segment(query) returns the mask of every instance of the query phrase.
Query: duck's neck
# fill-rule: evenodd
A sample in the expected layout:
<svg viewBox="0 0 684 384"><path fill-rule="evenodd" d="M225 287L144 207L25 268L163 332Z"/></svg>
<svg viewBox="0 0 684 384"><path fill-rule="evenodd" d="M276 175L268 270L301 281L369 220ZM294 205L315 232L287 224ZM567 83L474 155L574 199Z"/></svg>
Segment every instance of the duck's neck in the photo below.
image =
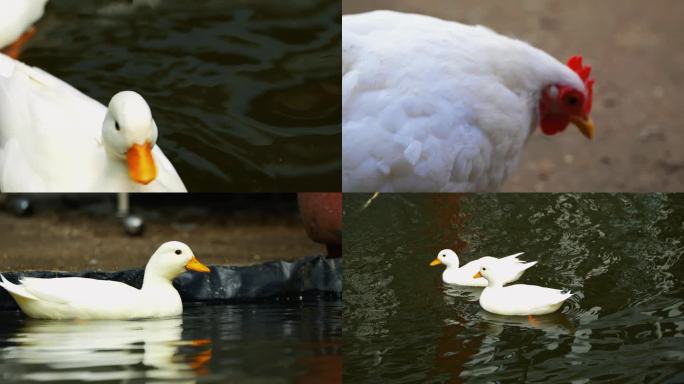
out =
<svg viewBox="0 0 684 384"><path fill-rule="evenodd" d="M162 287L173 287L171 279L165 276L161 276L157 273L152 272L147 268L146 268L143 281L142 290L146 290Z"/></svg>
<svg viewBox="0 0 684 384"><path fill-rule="evenodd" d="M493 289L499 288L503 288L503 283L499 282L494 282L488 281L488 284L486 288L495 288Z"/></svg>
<svg viewBox="0 0 684 384"><path fill-rule="evenodd" d="M123 189L132 192L137 191L134 189L135 185L129 181L128 170L126 159L116 155L105 145L104 162L104 168L101 173L100 179L97 184L105 186L102 190ZM116 185L112 185L113 182Z"/></svg>

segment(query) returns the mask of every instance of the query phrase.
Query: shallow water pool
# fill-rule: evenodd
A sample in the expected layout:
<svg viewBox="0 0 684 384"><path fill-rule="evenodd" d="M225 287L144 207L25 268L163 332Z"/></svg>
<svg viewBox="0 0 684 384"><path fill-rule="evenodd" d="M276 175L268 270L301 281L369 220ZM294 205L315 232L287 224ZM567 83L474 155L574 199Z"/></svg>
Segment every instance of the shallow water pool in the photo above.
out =
<svg viewBox="0 0 684 384"><path fill-rule="evenodd" d="M201 6L182 0L87 1L77 0L52 0L47 4L45 16L38 22L38 31L20 57L26 63L44 69L106 105L115 92L128 89L141 93L149 103L159 130L159 144L174 165L190 191L319 191L340 189L341 141L340 115L341 51L340 1L306 0L288 1L286 7L273 0L239 1L203 0Z"/></svg>
<svg viewBox="0 0 684 384"><path fill-rule="evenodd" d="M190 382L290 383L339 382L341 371L341 302L328 302L299 302L282 304L206 305L186 305L182 317L133 321L51 321L27 319L20 312L0 311L0 382L84 381L131 382L167 381Z"/></svg>
<svg viewBox="0 0 684 384"><path fill-rule="evenodd" d="M344 304L344 381L356 383L471 383L502 382L559 383L611 382L628 383L684 383L684 285L684 195L528 194L470 195L381 195L364 208L369 195L345 195L344 200L345 289ZM481 309L477 301L480 290L445 286L441 280L442 268L427 266L442 248L455 248L463 263L487 255L499 257L524 251L523 259L540 263L526 272L519 282L569 289L576 293L556 314L537 317L537 323L526 318L490 315Z"/></svg>

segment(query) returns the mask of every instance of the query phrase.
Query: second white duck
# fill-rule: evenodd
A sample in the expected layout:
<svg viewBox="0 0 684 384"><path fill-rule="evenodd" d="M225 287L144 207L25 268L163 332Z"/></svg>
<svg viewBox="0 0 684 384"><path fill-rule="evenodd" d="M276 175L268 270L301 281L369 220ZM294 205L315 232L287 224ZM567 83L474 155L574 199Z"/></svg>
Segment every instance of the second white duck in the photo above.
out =
<svg viewBox="0 0 684 384"><path fill-rule="evenodd" d="M0 285L10 293L24 313L31 318L52 319L126 319L167 317L181 314L183 309L181 297L172 284L173 279L187 270L202 272L210 272L209 268L200 263L186 244L174 240L161 245L147 263L141 290L120 282L74 277L45 279L41 278L22 278L19 284L13 284L0 275Z"/></svg>
<svg viewBox="0 0 684 384"><path fill-rule="evenodd" d="M504 287L506 277L508 273L503 265L495 263L484 263L472 278L485 278L488 284L480 296L479 303L484 310L499 315L514 315L525 316L549 314L559 309L565 301L574 294L565 291L533 285L517 284Z"/></svg>
<svg viewBox="0 0 684 384"><path fill-rule="evenodd" d="M462 286L484 287L488 284L486 279L473 277L480 269L484 262L496 263L500 263L506 266L504 279L506 283L517 281L527 269L535 265L538 262L525 262L517 258L525 252L518 253L501 258L495 258L490 256L486 256L470 262L460 267L459 257L452 249L444 249L439 252L437 257L430 263L430 266L444 265L447 267L442 274L442 279L444 283Z"/></svg>
<svg viewBox="0 0 684 384"><path fill-rule="evenodd" d="M65 82L37 68L28 66L0 53L0 192L185 192L186 188L173 166L156 143L158 136L157 126L147 103L138 93L130 91L120 92L113 96L107 107L77 90Z"/></svg>

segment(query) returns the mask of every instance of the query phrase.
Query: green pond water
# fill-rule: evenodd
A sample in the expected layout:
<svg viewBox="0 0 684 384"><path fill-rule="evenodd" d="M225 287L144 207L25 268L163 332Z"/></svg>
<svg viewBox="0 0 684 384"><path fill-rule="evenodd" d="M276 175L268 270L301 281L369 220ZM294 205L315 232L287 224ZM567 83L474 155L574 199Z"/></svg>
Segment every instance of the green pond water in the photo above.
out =
<svg viewBox="0 0 684 384"><path fill-rule="evenodd" d="M27 319L18 311L0 311L0 382L115 382L138 383L154 382L211 383L301 383L333 382L339 380L341 361L341 303L332 301L277 304L208 306L204 305L187 305L182 316L172 318L131 321L52 321Z"/></svg>
<svg viewBox="0 0 684 384"><path fill-rule="evenodd" d="M494 382L561 383L684 383L684 231L684 196L659 194L639 195L577 194L413 195L381 194L364 209L369 194L349 194L344 197L344 373L345 383L483 383ZM463 263L487 255L499 257L524 251L523 259L540 263L527 271L519 282L573 290L576 294L555 314L537 317L538 323L531 323L524 317L495 316L482 310L477 301L480 290L445 286L441 280L442 268L427 265L443 247L456 249Z"/></svg>
<svg viewBox="0 0 684 384"><path fill-rule="evenodd" d="M114 94L122 90L133 90L142 94L150 105L159 130L159 144L174 165L190 191L274 191L339 190L341 161L341 109L340 100L341 68L341 3L333 0L297 0L283 3L271 0L233 1L207 0L199 2L179 0L106 0L102 1L52 0L47 4L45 16L37 24L38 32L23 51L21 59L28 64L42 68L106 105Z"/></svg>

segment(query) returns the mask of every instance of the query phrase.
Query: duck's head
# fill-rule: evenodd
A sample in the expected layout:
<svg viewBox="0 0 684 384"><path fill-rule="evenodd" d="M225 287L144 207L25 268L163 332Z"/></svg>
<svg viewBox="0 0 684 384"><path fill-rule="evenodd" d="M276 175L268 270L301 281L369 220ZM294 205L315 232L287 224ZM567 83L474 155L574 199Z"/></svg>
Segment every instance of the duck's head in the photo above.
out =
<svg viewBox="0 0 684 384"><path fill-rule="evenodd" d="M181 242L175 241L163 243L152 256L146 268L146 273L153 273L171 280L188 270L200 272L210 272L209 268L198 261L189 246Z"/></svg>
<svg viewBox="0 0 684 384"><path fill-rule="evenodd" d="M453 250L449 249L444 249L439 252L437 256L430 264L430 266L436 266L442 264L448 267L454 267L459 268L459 259L457 255Z"/></svg>
<svg viewBox="0 0 684 384"><path fill-rule="evenodd" d="M480 270L472 277L476 279L479 278L484 278L488 281L488 285L491 286L502 285L505 279L502 275L506 272L500 269L500 267L493 263L483 263L480 268Z"/></svg>
<svg viewBox="0 0 684 384"><path fill-rule="evenodd" d="M148 105L141 95L132 91L122 91L113 96L109 103L107 112L103 123L102 132L103 142L108 153L127 162L129 177L134 181L144 185L153 181L157 174L156 166L152 154L152 149L156 143L158 135L157 128Z"/></svg>

